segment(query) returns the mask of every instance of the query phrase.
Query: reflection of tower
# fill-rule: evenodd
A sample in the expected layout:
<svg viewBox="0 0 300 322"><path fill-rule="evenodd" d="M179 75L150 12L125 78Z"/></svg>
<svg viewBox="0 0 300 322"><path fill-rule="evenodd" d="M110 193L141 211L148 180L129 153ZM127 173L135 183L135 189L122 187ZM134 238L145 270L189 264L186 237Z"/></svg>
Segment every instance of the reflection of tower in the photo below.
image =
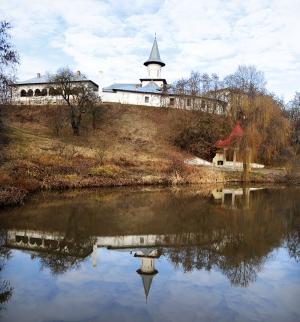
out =
<svg viewBox="0 0 300 322"><path fill-rule="evenodd" d="M160 256L157 250L156 249L148 251L146 250L136 252L134 256L136 257L140 257L141 259L141 265L140 269L137 270L137 272L142 278L143 285L146 299L147 302L148 295L151 287L153 277L159 272L155 269L155 259L159 258Z"/></svg>

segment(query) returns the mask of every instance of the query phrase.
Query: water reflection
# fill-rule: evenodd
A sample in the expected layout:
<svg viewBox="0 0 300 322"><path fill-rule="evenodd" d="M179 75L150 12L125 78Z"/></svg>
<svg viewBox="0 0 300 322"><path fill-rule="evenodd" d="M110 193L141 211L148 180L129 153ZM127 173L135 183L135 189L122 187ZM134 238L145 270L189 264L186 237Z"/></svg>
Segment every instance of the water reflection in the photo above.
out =
<svg viewBox="0 0 300 322"><path fill-rule="evenodd" d="M1 278L1 274L0 276L0 311L2 310L6 302L11 298L13 290L12 286L11 286L9 281L6 280ZM5 233L6 232L1 229L0 230L0 273L5 267L6 263L8 260L10 256L10 250L6 247L5 246L6 239L5 238Z"/></svg>
<svg viewBox="0 0 300 322"><path fill-rule="evenodd" d="M194 188L173 190L169 189L131 190L123 189L88 192L71 192L63 194L53 193L36 196L23 207L9 210L1 214L1 225L5 232L5 248L1 248L8 255L11 248L29 251L33 260L38 260L42 269L49 269L53 275L61 275L74 268L78 268L91 256L91 265L95 268L102 264L97 263L103 248L126 251L132 255L132 261L140 260L140 268L137 261L137 272L141 278L146 300L149 295L152 284L158 271L155 267L155 262L161 258L165 258L178 270L189 272L204 270L221 272L230 282L232 286L247 287L255 282L274 249L285 247L293 260L300 261L300 207L299 188L243 188L235 187L214 189ZM9 284L3 284L7 288L0 294L5 294L7 301L11 295L12 289Z"/></svg>
<svg viewBox="0 0 300 322"><path fill-rule="evenodd" d="M141 266L137 271L137 273L141 276L143 284L146 300L147 302L147 300L154 275L155 275L159 272L155 269L155 259L159 258L160 254L158 250L156 249L143 249L145 250L140 250L135 253L134 256L137 257L141 258Z"/></svg>

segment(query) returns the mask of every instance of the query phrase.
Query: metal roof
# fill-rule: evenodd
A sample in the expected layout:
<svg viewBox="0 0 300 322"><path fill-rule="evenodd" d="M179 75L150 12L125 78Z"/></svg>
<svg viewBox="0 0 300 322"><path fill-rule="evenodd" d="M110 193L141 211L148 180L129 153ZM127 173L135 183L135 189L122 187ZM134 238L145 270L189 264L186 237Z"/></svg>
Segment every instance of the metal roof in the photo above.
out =
<svg viewBox="0 0 300 322"><path fill-rule="evenodd" d="M35 77L27 80L15 82L15 85L19 85L38 84L46 84L50 83L48 75L42 75L39 77ZM73 81L76 82L82 81L91 82L97 86L98 88L98 85L94 82L86 78L84 75L80 74L81 75L75 74L74 77Z"/></svg>
<svg viewBox="0 0 300 322"><path fill-rule="evenodd" d="M146 93L160 94L162 90L160 86L158 86L155 82L151 81L148 84L142 87L141 84L122 84L116 83L102 89L104 93L105 92L125 91L131 92Z"/></svg>
<svg viewBox="0 0 300 322"><path fill-rule="evenodd" d="M156 63L161 65L162 67L165 66L165 63L161 60L159 51L157 42L156 37L155 37L151 52L149 58L144 64L146 66L152 63Z"/></svg>

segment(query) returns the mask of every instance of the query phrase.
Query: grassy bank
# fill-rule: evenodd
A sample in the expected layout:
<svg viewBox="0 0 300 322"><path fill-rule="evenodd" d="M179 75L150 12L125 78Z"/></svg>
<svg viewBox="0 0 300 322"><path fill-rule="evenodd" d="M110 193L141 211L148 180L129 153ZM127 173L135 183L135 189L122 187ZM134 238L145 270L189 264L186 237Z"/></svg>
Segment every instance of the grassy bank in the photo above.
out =
<svg viewBox="0 0 300 322"><path fill-rule="evenodd" d="M88 116L84 118L80 137L74 137L67 121L67 111L65 107L53 106L10 106L3 109L3 119L4 127L1 133L0 176L0 206L15 204L23 201L27 193L43 190L133 185L155 185L190 184L223 182L240 180L240 173L225 173L204 167L187 166L183 161L191 156L174 146L174 137L176 133L178 120L184 116L182 111L116 105L103 105L99 110L96 129L92 129ZM271 182L279 180L283 177L261 172L251 174L251 180L258 182Z"/></svg>

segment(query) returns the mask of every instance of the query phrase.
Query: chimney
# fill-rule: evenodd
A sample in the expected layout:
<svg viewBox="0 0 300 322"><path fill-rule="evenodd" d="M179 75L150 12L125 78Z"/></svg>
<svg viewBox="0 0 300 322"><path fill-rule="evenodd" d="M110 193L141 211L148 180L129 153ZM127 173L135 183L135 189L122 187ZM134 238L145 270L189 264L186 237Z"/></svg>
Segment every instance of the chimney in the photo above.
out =
<svg viewBox="0 0 300 322"><path fill-rule="evenodd" d="M37 73L37 78L40 78L41 76L41 74L39 73Z"/></svg>
<svg viewBox="0 0 300 322"><path fill-rule="evenodd" d="M80 76L81 74L81 72L79 70L76 72L77 76Z"/></svg>

